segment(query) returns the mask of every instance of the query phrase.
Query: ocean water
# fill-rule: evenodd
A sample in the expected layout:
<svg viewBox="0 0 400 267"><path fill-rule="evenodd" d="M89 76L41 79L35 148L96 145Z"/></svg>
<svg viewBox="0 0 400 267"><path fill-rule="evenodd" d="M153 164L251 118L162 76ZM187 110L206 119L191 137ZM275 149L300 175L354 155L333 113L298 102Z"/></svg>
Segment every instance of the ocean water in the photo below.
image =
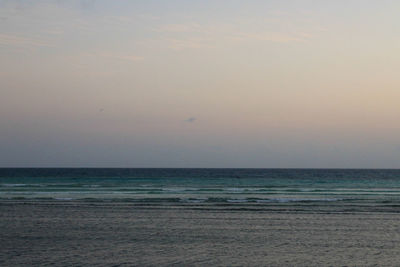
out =
<svg viewBox="0 0 400 267"><path fill-rule="evenodd" d="M221 203L230 204L251 203L255 204L272 203L353 203L372 205L383 203L388 204L400 204L400 170L362 169L189 169L170 169L108 168L104 169L96 168L48 168L28 169L1 168L0 173L0 199L4 200L105 201L180 203Z"/></svg>

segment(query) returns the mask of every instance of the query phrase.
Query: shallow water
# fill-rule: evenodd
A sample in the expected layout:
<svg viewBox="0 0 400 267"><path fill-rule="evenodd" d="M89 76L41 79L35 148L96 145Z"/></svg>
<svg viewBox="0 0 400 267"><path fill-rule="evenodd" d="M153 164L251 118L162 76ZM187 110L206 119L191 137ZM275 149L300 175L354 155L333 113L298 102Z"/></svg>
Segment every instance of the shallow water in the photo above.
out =
<svg viewBox="0 0 400 267"><path fill-rule="evenodd" d="M113 203L76 201L36 201L32 200L16 201L0 201L0 266L398 266L400 261L399 247L400 241L400 213L388 212L368 206L361 212L339 212L332 204L317 206L306 203L255 204L249 203L224 204L208 203L199 204L185 203L143 203L117 202Z"/></svg>

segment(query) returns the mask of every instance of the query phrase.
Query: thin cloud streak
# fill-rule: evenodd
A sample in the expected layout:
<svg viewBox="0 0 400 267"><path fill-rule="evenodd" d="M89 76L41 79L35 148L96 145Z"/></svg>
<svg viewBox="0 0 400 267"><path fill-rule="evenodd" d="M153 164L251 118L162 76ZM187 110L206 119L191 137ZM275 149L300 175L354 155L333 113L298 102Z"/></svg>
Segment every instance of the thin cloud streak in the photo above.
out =
<svg viewBox="0 0 400 267"><path fill-rule="evenodd" d="M53 45L47 42L40 40L23 37L14 35L4 34L0 34L0 45L8 46L13 47L37 46L38 47L52 47Z"/></svg>
<svg viewBox="0 0 400 267"><path fill-rule="evenodd" d="M207 48L212 48L216 47L218 43L231 42L272 42L279 43L302 42L306 42L313 38L313 34L304 30L300 30L291 32L287 31L278 32L259 29L252 30L249 24L248 26L249 30L243 29L238 31L239 25L215 24L217 25L202 25L198 23L183 23L179 24L170 24L162 25L155 29L154 31L162 35L164 40L169 44L168 47L175 50Z"/></svg>
<svg viewBox="0 0 400 267"><path fill-rule="evenodd" d="M94 56L106 58L121 60L128 61L140 61L144 59L144 57L135 55L128 55L130 54L123 55L110 53L106 52L101 52L103 53L93 54L93 56Z"/></svg>

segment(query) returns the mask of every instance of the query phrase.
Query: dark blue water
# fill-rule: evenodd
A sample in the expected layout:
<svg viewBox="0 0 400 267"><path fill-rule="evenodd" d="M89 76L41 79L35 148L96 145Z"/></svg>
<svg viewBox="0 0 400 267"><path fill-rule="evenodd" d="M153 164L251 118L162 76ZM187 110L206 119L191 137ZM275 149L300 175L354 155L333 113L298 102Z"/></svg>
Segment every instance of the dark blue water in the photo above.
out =
<svg viewBox="0 0 400 267"><path fill-rule="evenodd" d="M346 202L353 201L369 203L393 203L400 202L400 170L338 169L117 169L109 168L105 169L81 168L21 169L5 168L0 170L0 199L66 200L129 201L149 201L199 203L223 202L228 203L276 203L299 202Z"/></svg>

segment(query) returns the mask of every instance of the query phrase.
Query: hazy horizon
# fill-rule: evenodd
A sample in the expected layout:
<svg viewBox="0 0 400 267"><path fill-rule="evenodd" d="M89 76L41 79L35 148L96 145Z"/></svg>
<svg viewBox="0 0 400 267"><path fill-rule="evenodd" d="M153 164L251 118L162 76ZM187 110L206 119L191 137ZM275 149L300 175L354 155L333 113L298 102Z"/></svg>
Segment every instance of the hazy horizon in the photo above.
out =
<svg viewBox="0 0 400 267"><path fill-rule="evenodd" d="M399 48L400 1L373 1L295 1L94 1L88 0L66 1L0 1L0 167L107 167L256 168L400 168L400 107Z"/></svg>

